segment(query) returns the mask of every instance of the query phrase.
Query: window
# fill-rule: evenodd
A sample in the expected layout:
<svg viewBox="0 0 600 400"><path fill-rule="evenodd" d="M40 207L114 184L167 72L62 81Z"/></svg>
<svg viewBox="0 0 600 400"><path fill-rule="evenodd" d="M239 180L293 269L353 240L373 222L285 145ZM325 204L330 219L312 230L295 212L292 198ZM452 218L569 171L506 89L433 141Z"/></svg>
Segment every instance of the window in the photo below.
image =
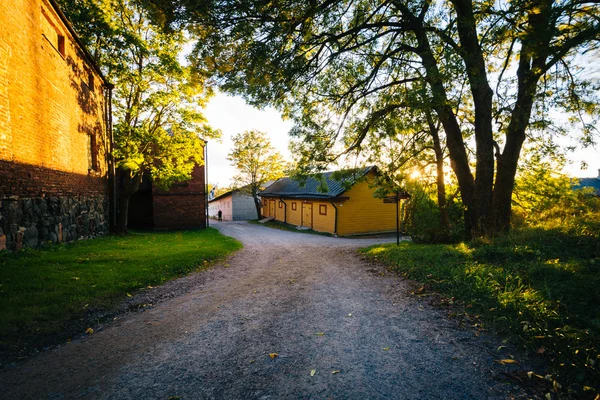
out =
<svg viewBox="0 0 600 400"><path fill-rule="evenodd" d="M55 49L57 51L58 51L64 58L66 54L65 49L65 37L57 26L57 24L54 19L51 15L46 9L42 7L42 13L41 24L42 34Z"/></svg>
<svg viewBox="0 0 600 400"><path fill-rule="evenodd" d="M279 203L279 208L283 208L283 204L280 200Z"/></svg>
<svg viewBox="0 0 600 400"><path fill-rule="evenodd" d="M87 85L90 91L94 91L94 75L92 71L88 71L88 78Z"/></svg>
<svg viewBox="0 0 600 400"><path fill-rule="evenodd" d="M319 208L319 214L322 215L327 215L327 205L320 205Z"/></svg>
<svg viewBox="0 0 600 400"><path fill-rule="evenodd" d="M57 36L57 49L62 56L64 57L65 55L65 37L59 34Z"/></svg>
<svg viewBox="0 0 600 400"><path fill-rule="evenodd" d="M293 211L297 210L297 206L296 202L292 202L291 207L291 208Z"/></svg>
<svg viewBox="0 0 600 400"><path fill-rule="evenodd" d="M87 143L88 166L88 171L96 171L98 168L98 164L96 140L96 136L93 134L88 134Z"/></svg>

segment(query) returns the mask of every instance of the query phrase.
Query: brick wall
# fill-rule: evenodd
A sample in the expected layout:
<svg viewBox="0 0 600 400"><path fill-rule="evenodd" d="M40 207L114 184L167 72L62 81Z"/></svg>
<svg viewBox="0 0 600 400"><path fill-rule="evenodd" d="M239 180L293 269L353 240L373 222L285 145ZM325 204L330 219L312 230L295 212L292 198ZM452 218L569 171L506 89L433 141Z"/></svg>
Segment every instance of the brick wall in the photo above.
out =
<svg viewBox="0 0 600 400"><path fill-rule="evenodd" d="M108 192L107 178L88 174L78 174L50 169L45 167L0 160L0 198L13 197L24 197L29 198L38 197L107 196Z"/></svg>
<svg viewBox="0 0 600 400"><path fill-rule="evenodd" d="M108 149L103 113L104 96L102 79L85 59L84 54L50 3L44 0L0 1L0 159L14 161L24 164L37 165L56 170L84 175L88 173L88 146L91 134L95 136L99 155L96 172L103 177L107 172L106 154ZM58 35L64 38L64 50L62 55L57 42Z"/></svg>
<svg viewBox="0 0 600 400"><path fill-rule="evenodd" d="M107 173L108 136L104 118L104 82L90 63L53 6L48 0L0 1L0 248L16 249L24 245L33 247L47 241L60 242L104 234L108 232Z"/></svg>
<svg viewBox="0 0 600 400"><path fill-rule="evenodd" d="M188 182L174 185L169 191L163 191L153 187L153 216L155 229L179 229L202 228L206 228L205 211L206 205L204 191L205 187L204 170L204 166L196 166L192 173L192 179Z"/></svg>

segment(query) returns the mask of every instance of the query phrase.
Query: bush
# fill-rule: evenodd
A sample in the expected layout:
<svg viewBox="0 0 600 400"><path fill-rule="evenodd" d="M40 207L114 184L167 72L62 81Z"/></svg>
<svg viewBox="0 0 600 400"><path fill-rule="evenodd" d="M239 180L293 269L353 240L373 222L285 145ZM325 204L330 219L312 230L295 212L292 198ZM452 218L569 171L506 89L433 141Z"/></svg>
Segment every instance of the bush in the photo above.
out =
<svg viewBox="0 0 600 400"><path fill-rule="evenodd" d="M440 210L436 202L433 197L435 193L428 193L420 187L412 192L412 196L405 213L405 229L415 243L457 243L465 239L463 220L462 204L456 201L451 201L447 206L450 224L450 228L442 227L440 221Z"/></svg>

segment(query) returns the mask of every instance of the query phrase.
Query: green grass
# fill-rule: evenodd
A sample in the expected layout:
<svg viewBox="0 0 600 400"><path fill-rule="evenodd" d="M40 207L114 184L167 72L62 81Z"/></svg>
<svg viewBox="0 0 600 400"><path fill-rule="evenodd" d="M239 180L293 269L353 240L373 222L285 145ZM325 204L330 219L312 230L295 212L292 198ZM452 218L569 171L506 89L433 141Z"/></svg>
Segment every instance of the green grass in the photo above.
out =
<svg viewBox="0 0 600 400"><path fill-rule="evenodd" d="M205 267L213 261L221 258L242 247L235 239L221 235L217 230L210 228L205 230L153 233L132 233L126 236L113 236L63 245L52 245L44 249L23 251L16 253L0 253L0 344L5 347L13 347L24 338L56 334L65 329L69 322L81 317L90 310L110 310L139 288L158 285L166 281Z"/></svg>
<svg viewBox="0 0 600 400"><path fill-rule="evenodd" d="M329 233L325 232L321 232L315 231L311 229L296 229L296 226L274 220L268 221L264 223L261 223L256 220L252 220L248 223L260 225L275 229L294 232L299 233L304 233L320 235L325 236L334 236Z"/></svg>
<svg viewBox="0 0 600 400"><path fill-rule="evenodd" d="M575 236L559 232L529 229L488 243L477 242L452 245L420 245L404 242L399 248L394 245L379 245L360 250L367 256L385 263L392 270L424 283L429 287L464 304L468 312L478 316L489 326L495 330L508 335L537 353L542 353L549 361L554 375L563 386L591 396L600 386L600 238Z"/></svg>

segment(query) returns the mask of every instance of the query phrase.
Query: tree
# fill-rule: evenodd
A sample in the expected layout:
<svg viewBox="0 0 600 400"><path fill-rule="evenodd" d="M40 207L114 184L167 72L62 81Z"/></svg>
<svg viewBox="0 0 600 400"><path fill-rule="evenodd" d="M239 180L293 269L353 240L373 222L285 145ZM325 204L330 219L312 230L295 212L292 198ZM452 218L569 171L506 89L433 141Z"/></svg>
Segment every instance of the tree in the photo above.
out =
<svg viewBox="0 0 600 400"><path fill-rule="evenodd" d="M260 202L258 197L258 193L266 182L281 178L284 174L285 164L281 155L272 146L265 133L257 130L250 130L233 136L233 150L228 154L228 158L239 172L234 178L234 185L238 187L242 192L252 196L254 200L258 219L261 217L260 210Z"/></svg>
<svg viewBox="0 0 600 400"><path fill-rule="evenodd" d="M115 0L98 2L63 0L75 19L77 25L95 24L96 29L81 28L85 35L84 41L90 45L97 59L115 86L114 93L114 156L120 169L121 185L119 197L117 232L126 232L129 200L137 191L143 178L149 176L158 187L168 189L174 182L189 180L194 166L203 164L203 138L214 138L220 133L211 129L199 110L207 101L210 91L205 91L204 78L191 68L181 65L179 58L185 39L183 32L164 32L150 20L147 10L138 3L127 0Z"/></svg>
<svg viewBox="0 0 600 400"><path fill-rule="evenodd" d="M595 128L589 116L599 116L593 85L578 70L585 67L577 53L597 54L600 31L600 6L596 0L521 0L506 2L455 0L445 3L416 0L283 1L227 0L199 2L180 0L170 15L196 25L195 33L199 38L195 54L198 65L217 74L217 80L224 90L242 94L253 104L275 104L298 124L295 132L305 145L305 164L323 168L342 154L361 149L367 136L378 134L372 129L381 119L393 119L399 110L430 108L442 125L452 167L457 179L466 213L465 223L473 235L493 235L509 230L514 182L523 144L535 132L547 132L553 107L559 107L581 119L584 141L590 141ZM406 94L425 85L427 104L413 102ZM344 144L340 152L335 143Z"/></svg>

